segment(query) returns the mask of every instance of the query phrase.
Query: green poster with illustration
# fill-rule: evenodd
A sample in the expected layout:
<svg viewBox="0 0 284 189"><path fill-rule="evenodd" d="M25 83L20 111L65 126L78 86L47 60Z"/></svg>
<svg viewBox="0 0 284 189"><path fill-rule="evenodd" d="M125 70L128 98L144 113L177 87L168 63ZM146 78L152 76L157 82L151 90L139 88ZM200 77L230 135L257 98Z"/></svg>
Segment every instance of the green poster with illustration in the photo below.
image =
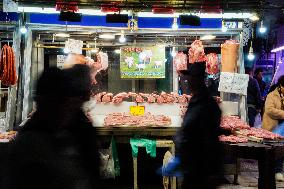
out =
<svg viewBox="0 0 284 189"><path fill-rule="evenodd" d="M165 47L159 46L151 46L147 47L121 47L120 64L121 78L165 78Z"/></svg>

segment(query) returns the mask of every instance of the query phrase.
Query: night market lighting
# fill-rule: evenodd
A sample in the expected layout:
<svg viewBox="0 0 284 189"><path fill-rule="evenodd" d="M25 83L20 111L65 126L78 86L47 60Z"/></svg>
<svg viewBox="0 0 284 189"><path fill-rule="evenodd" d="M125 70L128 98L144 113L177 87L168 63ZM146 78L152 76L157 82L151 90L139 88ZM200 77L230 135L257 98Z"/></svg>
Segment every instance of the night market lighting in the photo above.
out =
<svg viewBox="0 0 284 189"><path fill-rule="evenodd" d="M271 51L272 52L274 53L277 52L284 50L284 46L283 46L276 48Z"/></svg>
<svg viewBox="0 0 284 189"><path fill-rule="evenodd" d="M263 21L261 21L261 24L259 30L260 33L264 33L268 30L267 29L263 24Z"/></svg>
<svg viewBox="0 0 284 189"><path fill-rule="evenodd" d="M216 36L212 35L205 35L201 37L200 40L212 40L216 38Z"/></svg>
<svg viewBox="0 0 284 189"><path fill-rule="evenodd" d="M254 56L252 45L249 50L249 52L248 57L247 55L248 60L253 61L255 58L255 54Z"/></svg>
<svg viewBox="0 0 284 189"><path fill-rule="evenodd" d="M20 31L22 34L26 34L27 32L27 28L24 26L23 25L20 29Z"/></svg>
<svg viewBox="0 0 284 189"><path fill-rule="evenodd" d="M103 39L107 39L112 40L110 39L115 39L115 36L112 34L101 34L100 33L99 38Z"/></svg>
<svg viewBox="0 0 284 189"><path fill-rule="evenodd" d="M177 18L174 18L173 22L172 27L173 30L177 30L179 27L177 23Z"/></svg>

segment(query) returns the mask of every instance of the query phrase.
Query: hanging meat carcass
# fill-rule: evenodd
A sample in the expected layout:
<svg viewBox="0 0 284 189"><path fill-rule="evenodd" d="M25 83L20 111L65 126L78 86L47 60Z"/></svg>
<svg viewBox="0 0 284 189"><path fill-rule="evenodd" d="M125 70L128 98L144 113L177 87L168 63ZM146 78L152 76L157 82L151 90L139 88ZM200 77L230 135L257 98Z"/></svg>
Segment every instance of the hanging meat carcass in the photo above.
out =
<svg viewBox="0 0 284 189"><path fill-rule="evenodd" d="M188 54L189 58L189 63L202 62L203 62L207 59L205 57L204 48L202 43L203 42L199 40L195 40L191 45L191 49L190 47Z"/></svg>
<svg viewBox="0 0 284 189"><path fill-rule="evenodd" d="M209 53L211 54L207 54L206 57L206 71L208 74L213 75L218 74L220 70L219 69L220 66L219 61L217 54L213 53Z"/></svg>
<svg viewBox="0 0 284 189"><path fill-rule="evenodd" d="M173 63L177 71L186 70L187 70L187 55L182 52L178 52L180 53L177 53L173 60Z"/></svg>

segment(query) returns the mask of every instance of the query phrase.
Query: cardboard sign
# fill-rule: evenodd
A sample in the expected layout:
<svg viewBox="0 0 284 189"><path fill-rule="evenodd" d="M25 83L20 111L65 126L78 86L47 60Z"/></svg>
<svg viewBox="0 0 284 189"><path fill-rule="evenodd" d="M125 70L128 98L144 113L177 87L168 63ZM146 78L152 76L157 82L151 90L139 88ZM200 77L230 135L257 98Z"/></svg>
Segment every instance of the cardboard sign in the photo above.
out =
<svg viewBox="0 0 284 189"><path fill-rule="evenodd" d="M236 94L247 95L247 90L249 78L249 75L245 74L230 73L226 72L221 72L219 86L218 90L221 92L235 93Z"/></svg>
<svg viewBox="0 0 284 189"><path fill-rule="evenodd" d="M134 116L141 116L145 114L145 106L130 106L130 114Z"/></svg>
<svg viewBox="0 0 284 189"><path fill-rule="evenodd" d="M68 53L82 54L83 43L84 42L80 40L68 39L65 44L65 48Z"/></svg>

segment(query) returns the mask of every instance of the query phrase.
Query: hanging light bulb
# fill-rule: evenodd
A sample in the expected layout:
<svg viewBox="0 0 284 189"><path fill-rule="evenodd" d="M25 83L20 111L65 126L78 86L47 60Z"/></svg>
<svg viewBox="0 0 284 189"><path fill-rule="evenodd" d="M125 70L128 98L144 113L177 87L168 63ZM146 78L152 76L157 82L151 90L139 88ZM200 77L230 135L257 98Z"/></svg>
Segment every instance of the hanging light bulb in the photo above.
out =
<svg viewBox="0 0 284 189"><path fill-rule="evenodd" d="M124 32L125 31L121 30L121 35L119 39L120 44L121 43L125 43L126 41L125 34L124 36Z"/></svg>
<svg viewBox="0 0 284 189"><path fill-rule="evenodd" d="M175 47L172 48L171 56L174 57L175 57L177 53L175 49Z"/></svg>
<svg viewBox="0 0 284 189"><path fill-rule="evenodd" d="M227 32L228 30L228 28L226 26L224 21L222 21L222 29L221 27L222 32Z"/></svg>
<svg viewBox="0 0 284 189"><path fill-rule="evenodd" d="M177 18L174 18L173 22L172 27L173 30L177 30L179 27L177 23Z"/></svg>
<svg viewBox="0 0 284 189"><path fill-rule="evenodd" d="M247 55L248 60L253 61L255 58L255 56L253 52L252 44L251 43L251 48L250 46L248 57Z"/></svg>
<svg viewBox="0 0 284 189"><path fill-rule="evenodd" d="M69 52L70 51L66 48L63 49L63 50L65 54L68 54Z"/></svg>
<svg viewBox="0 0 284 189"><path fill-rule="evenodd" d="M119 49L117 49L113 51L117 54L120 54L121 52L121 50Z"/></svg>
<svg viewBox="0 0 284 189"><path fill-rule="evenodd" d="M27 28L25 26L21 26L20 31L22 34L26 34L27 32Z"/></svg>
<svg viewBox="0 0 284 189"><path fill-rule="evenodd" d="M267 29L263 24L263 21L261 21L261 24L259 30L260 33L264 33L268 30Z"/></svg>

